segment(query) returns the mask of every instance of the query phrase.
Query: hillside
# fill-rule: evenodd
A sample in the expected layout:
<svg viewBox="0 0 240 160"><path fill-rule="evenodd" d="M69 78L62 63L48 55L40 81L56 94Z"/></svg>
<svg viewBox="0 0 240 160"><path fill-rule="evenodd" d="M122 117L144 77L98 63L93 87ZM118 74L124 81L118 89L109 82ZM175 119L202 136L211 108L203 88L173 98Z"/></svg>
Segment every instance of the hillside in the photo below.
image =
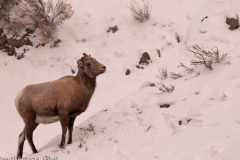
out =
<svg viewBox="0 0 240 160"><path fill-rule="evenodd" d="M107 67L107 72L97 78L97 87L86 112L76 118L72 145L66 145L65 149L59 149L58 145L61 137L61 130L60 123L39 126L34 133L34 142L40 153L33 155L26 140L24 147L24 156L40 158L46 156L55 157L59 160L71 159L92 160L206 160L240 160L239 146L240 142L240 111L239 107L240 83L239 61L240 57L240 34L239 29L229 30L229 26L226 22L226 17L235 18L240 15L240 2L236 0L171 0L149 1L152 6L151 20L141 23L134 20L128 7L130 1L103 0L99 2L92 0L68 0L72 5L75 12L72 18L64 23L55 36L63 41L55 48L50 48L51 43L39 48L30 47L24 58L19 60L0 51L0 115L2 120L0 124L0 159L6 157L12 157L16 155L18 134L22 131L24 124L17 112L14 103L14 99L19 91L26 85L54 80L66 75L73 75L71 70L77 71L77 59L81 58L83 53L90 54ZM211 70L202 65L197 67L191 64L191 60L198 60L189 49L198 44L206 50L218 49L221 54L228 53L225 59L220 63L214 63ZM163 80L156 77L163 66L167 67L168 72L180 73L185 76L178 79L167 78ZM141 70L136 67L144 51L150 55L151 61L147 66L143 65ZM170 93L162 93L154 84L162 83L167 86L174 85L174 90ZM190 75L182 68L177 66L181 63L195 70ZM108 28L118 25L118 32L107 32ZM131 71L130 75L125 75L127 68ZM168 103L168 108L159 107ZM176 41L178 36L181 42ZM157 50L161 52L160 58ZM197 77L196 73L200 73Z"/></svg>

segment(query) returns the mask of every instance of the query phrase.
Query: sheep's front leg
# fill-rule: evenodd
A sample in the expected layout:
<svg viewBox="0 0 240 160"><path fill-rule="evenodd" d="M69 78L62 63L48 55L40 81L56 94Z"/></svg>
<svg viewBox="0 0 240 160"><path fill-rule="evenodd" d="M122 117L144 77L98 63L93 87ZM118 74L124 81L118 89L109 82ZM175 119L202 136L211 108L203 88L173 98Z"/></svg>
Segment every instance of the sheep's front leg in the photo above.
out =
<svg viewBox="0 0 240 160"><path fill-rule="evenodd" d="M72 118L70 118L68 126L68 136L69 134L68 139L68 144L71 144L72 142L72 134L74 122L76 117Z"/></svg>
<svg viewBox="0 0 240 160"><path fill-rule="evenodd" d="M64 148L65 141L66 135L67 130L69 121L69 116L64 115L60 115L60 121L62 129L62 137L61 142L59 146L60 148Z"/></svg>

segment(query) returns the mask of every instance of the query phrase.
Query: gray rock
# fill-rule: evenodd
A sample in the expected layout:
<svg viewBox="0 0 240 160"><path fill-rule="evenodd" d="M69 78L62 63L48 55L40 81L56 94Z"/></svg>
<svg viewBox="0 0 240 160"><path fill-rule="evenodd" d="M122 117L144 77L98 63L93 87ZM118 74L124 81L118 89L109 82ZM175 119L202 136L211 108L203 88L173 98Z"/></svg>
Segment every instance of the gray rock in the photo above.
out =
<svg viewBox="0 0 240 160"><path fill-rule="evenodd" d="M239 22L237 17L237 19L233 18L228 18L227 16L226 22L229 26L230 31L231 30L235 30L239 28Z"/></svg>
<svg viewBox="0 0 240 160"><path fill-rule="evenodd" d="M139 62L139 64L149 64L149 62L148 62L150 59L150 57L148 53L146 52L144 52Z"/></svg>
<svg viewBox="0 0 240 160"><path fill-rule="evenodd" d="M127 68L126 75L128 75L132 72L128 69Z"/></svg>

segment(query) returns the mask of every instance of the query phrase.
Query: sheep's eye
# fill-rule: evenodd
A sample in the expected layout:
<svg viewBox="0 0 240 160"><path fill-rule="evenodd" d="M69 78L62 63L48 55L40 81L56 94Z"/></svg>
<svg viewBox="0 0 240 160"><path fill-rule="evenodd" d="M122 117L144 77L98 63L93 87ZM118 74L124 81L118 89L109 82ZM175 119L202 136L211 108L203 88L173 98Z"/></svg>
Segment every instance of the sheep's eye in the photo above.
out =
<svg viewBox="0 0 240 160"><path fill-rule="evenodd" d="M85 64L88 66L86 67L90 67L88 68L92 67L92 64L90 63Z"/></svg>

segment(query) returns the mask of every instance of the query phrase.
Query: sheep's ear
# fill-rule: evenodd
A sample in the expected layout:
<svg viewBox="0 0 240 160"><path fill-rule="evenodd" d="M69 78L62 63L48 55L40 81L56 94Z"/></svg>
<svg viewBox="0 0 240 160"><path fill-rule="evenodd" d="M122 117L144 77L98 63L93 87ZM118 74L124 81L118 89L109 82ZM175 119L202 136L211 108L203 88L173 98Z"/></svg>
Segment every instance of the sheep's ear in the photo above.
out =
<svg viewBox="0 0 240 160"><path fill-rule="evenodd" d="M78 67L83 68L84 68L83 63L80 58L77 62L78 66Z"/></svg>
<svg viewBox="0 0 240 160"><path fill-rule="evenodd" d="M85 53L83 53L84 57L85 57L89 56Z"/></svg>

